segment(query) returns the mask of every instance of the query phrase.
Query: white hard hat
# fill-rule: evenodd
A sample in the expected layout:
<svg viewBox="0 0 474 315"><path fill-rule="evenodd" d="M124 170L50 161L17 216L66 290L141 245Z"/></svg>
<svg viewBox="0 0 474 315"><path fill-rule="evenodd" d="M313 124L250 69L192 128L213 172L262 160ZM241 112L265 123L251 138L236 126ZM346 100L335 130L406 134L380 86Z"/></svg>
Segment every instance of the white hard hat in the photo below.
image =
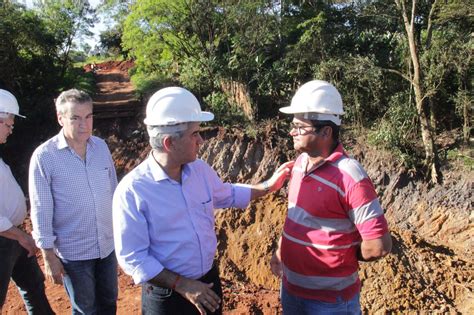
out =
<svg viewBox="0 0 474 315"><path fill-rule="evenodd" d="M195 96L192 93L185 89L180 87L168 87L160 90L153 94L147 103L145 124L151 126L165 126L174 125L186 122L199 122L210 121L214 119L214 114L202 111L199 103Z"/></svg>
<svg viewBox="0 0 474 315"><path fill-rule="evenodd" d="M285 107L278 109L282 112L288 114L304 114L306 119L317 120L328 120L332 121L337 125L341 125L341 120L339 116L344 114L341 95L333 85L325 81L319 80L313 80L302 85L296 92L292 99L290 106Z"/></svg>
<svg viewBox="0 0 474 315"><path fill-rule="evenodd" d="M19 106L17 101L14 95L7 91L3 89L0 89L0 113L4 113L13 114L20 117L25 118L27 118L24 116L19 114Z"/></svg>

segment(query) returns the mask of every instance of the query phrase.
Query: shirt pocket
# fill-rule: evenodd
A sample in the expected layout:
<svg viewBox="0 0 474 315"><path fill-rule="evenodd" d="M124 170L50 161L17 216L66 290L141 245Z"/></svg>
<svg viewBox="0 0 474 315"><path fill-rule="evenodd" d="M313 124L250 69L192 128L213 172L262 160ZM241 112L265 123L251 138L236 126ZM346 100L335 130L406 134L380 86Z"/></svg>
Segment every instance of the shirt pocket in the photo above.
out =
<svg viewBox="0 0 474 315"><path fill-rule="evenodd" d="M201 206L204 212L209 215L214 215L214 209L212 199L208 200L210 201L201 202Z"/></svg>
<svg viewBox="0 0 474 315"><path fill-rule="evenodd" d="M204 202L200 203L199 207L198 216L202 219L204 224L212 229L214 229L214 224L215 220L214 213L214 209L212 199L209 200Z"/></svg>
<svg viewBox="0 0 474 315"><path fill-rule="evenodd" d="M96 186L98 192L99 191L106 193L111 193L112 189L111 188L111 182L110 169L108 168L103 168L105 169L93 170L91 175L95 178L94 182L96 183L97 187Z"/></svg>

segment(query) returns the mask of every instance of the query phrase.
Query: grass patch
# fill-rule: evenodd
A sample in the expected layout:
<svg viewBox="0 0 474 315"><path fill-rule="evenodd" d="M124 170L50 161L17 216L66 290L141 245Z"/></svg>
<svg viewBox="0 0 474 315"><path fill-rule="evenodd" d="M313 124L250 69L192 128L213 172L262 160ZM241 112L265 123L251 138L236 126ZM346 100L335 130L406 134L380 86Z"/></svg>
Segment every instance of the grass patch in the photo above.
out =
<svg viewBox="0 0 474 315"><path fill-rule="evenodd" d="M455 149L448 150L446 156L447 160L455 161L459 161L466 167L470 170L474 170L474 159L472 156L472 152L469 150L464 150L460 148L453 148Z"/></svg>

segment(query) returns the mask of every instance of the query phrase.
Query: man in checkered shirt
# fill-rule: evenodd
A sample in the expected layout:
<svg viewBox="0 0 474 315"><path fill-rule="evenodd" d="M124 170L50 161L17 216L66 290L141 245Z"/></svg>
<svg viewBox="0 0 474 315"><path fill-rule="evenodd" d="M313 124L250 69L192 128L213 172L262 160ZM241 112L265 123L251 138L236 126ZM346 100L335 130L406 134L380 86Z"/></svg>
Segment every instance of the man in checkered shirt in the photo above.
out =
<svg viewBox="0 0 474 315"><path fill-rule="evenodd" d="M31 157L29 175L29 188L32 211L33 235L37 246L41 249L45 265L45 272L48 279L57 284L63 283L71 302L74 314L115 314L117 295L117 262L115 257L112 227L112 198L117 182L116 174L110 152L104 140L92 135L93 125L93 108L91 98L84 92L73 89L61 93L56 102L57 119L62 128L59 133L38 147Z"/></svg>

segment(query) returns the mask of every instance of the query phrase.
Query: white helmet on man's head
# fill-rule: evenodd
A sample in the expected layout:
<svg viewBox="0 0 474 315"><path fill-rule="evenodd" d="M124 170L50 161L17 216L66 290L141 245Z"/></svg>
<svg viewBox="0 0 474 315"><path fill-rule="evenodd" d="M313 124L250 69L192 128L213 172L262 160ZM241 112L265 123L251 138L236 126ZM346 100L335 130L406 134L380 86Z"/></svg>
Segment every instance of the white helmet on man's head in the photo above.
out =
<svg viewBox="0 0 474 315"><path fill-rule="evenodd" d="M214 120L214 114L202 111L199 103L195 96L192 93L185 89L180 87L167 87L156 92L148 101L146 111L146 116L144 123L149 126L170 126L188 122L202 122Z"/></svg>
<svg viewBox="0 0 474 315"><path fill-rule="evenodd" d="M280 111L287 114L303 114L305 119L316 120L328 120L333 122L337 125L341 125L341 120L339 116L344 114L342 100L341 96L335 87L331 84L325 81L319 80L313 80L302 85L296 92L292 99L290 106L280 108Z"/></svg>
<svg viewBox="0 0 474 315"><path fill-rule="evenodd" d="M3 89L0 89L0 113L12 114L23 118L27 118L24 116L19 114L19 106L17 101L14 95L7 91Z"/></svg>

